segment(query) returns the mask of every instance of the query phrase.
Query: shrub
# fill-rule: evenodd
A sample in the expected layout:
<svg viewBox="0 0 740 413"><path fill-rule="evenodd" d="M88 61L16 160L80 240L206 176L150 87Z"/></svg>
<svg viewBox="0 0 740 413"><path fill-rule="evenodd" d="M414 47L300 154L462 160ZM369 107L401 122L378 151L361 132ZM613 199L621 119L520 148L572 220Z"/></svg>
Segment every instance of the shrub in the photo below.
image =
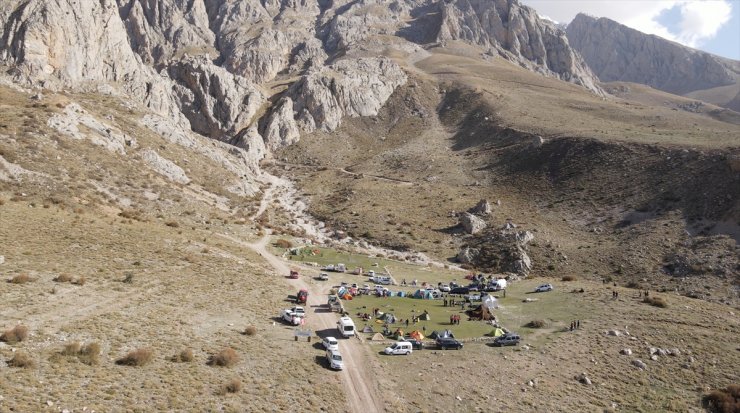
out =
<svg viewBox="0 0 740 413"><path fill-rule="evenodd" d="M645 303L647 303L653 306L659 307L662 308L667 308L668 304L664 298L655 296L653 297L645 297L643 301Z"/></svg>
<svg viewBox="0 0 740 413"><path fill-rule="evenodd" d="M72 282L74 285L83 286L84 286L86 282L86 278L84 276L80 276L78 279Z"/></svg>
<svg viewBox="0 0 740 413"><path fill-rule="evenodd" d="M230 348L225 348L218 353L211 356L209 359L207 364L213 366L230 367L238 363L239 359L238 355L234 349Z"/></svg>
<svg viewBox="0 0 740 413"><path fill-rule="evenodd" d="M255 326L249 326L245 328L244 334L248 336L252 336L256 335L257 331L257 330Z"/></svg>
<svg viewBox="0 0 740 413"><path fill-rule="evenodd" d="M97 365L99 362L99 357L101 352L101 348L98 342L92 342L87 344L80 349L78 353L78 357L80 360L82 362L89 365Z"/></svg>
<svg viewBox="0 0 740 413"><path fill-rule="evenodd" d="M24 284L33 281L33 280L28 274L22 273L24 274L20 274L16 275L9 280L10 283L15 284Z"/></svg>
<svg viewBox="0 0 740 413"><path fill-rule="evenodd" d="M63 273L54 278L53 281L63 283L70 282L74 279L73 278L71 275L65 273Z"/></svg>
<svg viewBox="0 0 740 413"><path fill-rule="evenodd" d="M242 385L241 381L237 378L233 378L227 383L222 386L217 393L221 395L224 395L228 393L236 393L241 391Z"/></svg>
<svg viewBox="0 0 740 413"><path fill-rule="evenodd" d="M181 350L178 354L173 355L170 359L171 361L176 362L192 362L194 359L194 355L192 349L188 348Z"/></svg>
<svg viewBox="0 0 740 413"><path fill-rule="evenodd" d="M278 239L274 244L276 247L288 249L293 247L293 243L291 241L284 239Z"/></svg>
<svg viewBox="0 0 740 413"><path fill-rule="evenodd" d="M23 341L28 338L28 328L23 325L17 325L13 328L5 331L0 337L0 341L6 342L11 344Z"/></svg>
<svg viewBox="0 0 740 413"><path fill-rule="evenodd" d="M35 361L31 357L31 356L24 352L19 351L14 354L12 359L8 360L7 364L11 367L26 368L33 368L35 365Z"/></svg>
<svg viewBox="0 0 740 413"><path fill-rule="evenodd" d="M71 342L73 343L68 343L66 344L61 352L62 355L67 356L74 356L78 355L80 351L82 346L79 342Z"/></svg>
<svg viewBox="0 0 740 413"><path fill-rule="evenodd" d="M526 327L533 328L542 328L546 326L546 321L544 320L539 319L537 320L533 320L526 324Z"/></svg>
<svg viewBox="0 0 740 413"><path fill-rule="evenodd" d="M153 358L153 351L148 348L140 348L130 352L124 356L116 360L116 364L120 365L131 366L142 366L150 362Z"/></svg>
<svg viewBox="0 0 740 413"><path fill-rule="evenodd" d="M176 221L167 221L165 224L165 225L170 227L177 228L179 227L179 223Z"/></svg>
<svg viewBox="0 0 740 413"><path fill-rule="evenodd" d="M711 413L734 413L740 411L740 385L734 384L728 386L724 389L715 390L703 397L702 402L704 407Z"/></svg>
<svg viewBox="0 0 740 413"><path fill-rule="evenodd" d="M562 277L562 281L576 281L577 279L577 277L573 275L567 275Z"/></svg>

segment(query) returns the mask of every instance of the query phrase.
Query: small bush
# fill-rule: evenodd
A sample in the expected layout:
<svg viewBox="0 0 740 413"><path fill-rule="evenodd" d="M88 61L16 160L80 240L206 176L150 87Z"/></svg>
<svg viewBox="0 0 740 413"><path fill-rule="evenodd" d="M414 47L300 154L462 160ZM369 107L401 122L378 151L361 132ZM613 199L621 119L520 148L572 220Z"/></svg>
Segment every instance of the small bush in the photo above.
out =
<svg viewBox="0 0 740 413"><path fill-rule="evenodd" d="M734 384L728 386L724 389L715 390L703 397L702 402L704 407L711 413L733 413L740 412L740 385Z"/></svg>
<svg viewBox="0 0 740 413"><path fill-rule="evenodd" d="M193 349L187 348L181 351L170 358L171 361L176 362L192 362L194 359L194 354L192 350Z"/></svg>
<svg viewBox="0 0 740 413"><path fill-rule="evenodd" d="M33 280L28 274L22 273L24 274L19 274L13 277L9 280L10 283L15 284L24 284L33 281Z"/></svg>
<svg viewBox="0 0 740 413"><path fill-rule="evenodd" d="M655 296L653 297L645 297L643 301L645 303L647 303L653 306L659 307L661 308L665 308L669 307L667 302L664 298Z"/></svg>
<svg viewBox="0 0 740 413"><path fill-rule="evenodd" d="M220 395L224 395L228 393L236 393L241 391L242 385L241 381L237 378L233 378L227 383L222 386L217 393Z"/></svg>
<svg viewBox="0 0 740 413"><path fill-rule="evenodd" d="M74 342L66 344L61 352L62 355L67 356L74 356L78 355L82 347L81 343L77 342Z"/></svg>
<svg viewBox="0 0 740 413"><path fill-rule="evenodd" d="M12 359L8 360L7 364L11 367L26 368L33 368L35 365L35 361L31 357L31 356L24 352L19 351L14 354Z"/></svg>
<svg viewBox="0 0 740 413"><path fill-rule="evenodd" d="M577 279L577 277L573 275L565 275L567 276L563 276L561 280L564 281L576 281Z"/></svg>
<svg viewBox="0 0 740 413"><path fill-rule="evenodd" d="M82 276L78 278L79 279L73 281L72 284L80 286L84 286L86 282L86 278L83 276Z"/></svg>
<svg viewBox="0 0 740 413"><path fill-rule="evenodd" d="M78 353L78 357L80 360L82 362L89 365L95 365L99 364L99 359L101 351L100 344L96 342L92 342L87 344L80 349Z"/></svg>
<svg viewBox="0 0 740 413"><path fill-rule="evenodd" d="M533 328L542 328L546 326L546 321L544 320L539 319L537 320L533 320L526 324L526 327Z"/></svg>
<svg viewBox="0 0 740 413"><path fill-rule="evenodd" d="M23 341L28 338L28 328L23 325L17 325L13 328L5 331L0 337L0 341L6 342L11 344Z"/></svg>
<svg viewBox="0 0 740 413"><path fill-rule="evenodd" d="M230 348L225 348L218 353L211 356L209 359L207 364L212 366L229 367L233 366L238 363L239 359L238 355L234 349Z"/></svg>
<svg viewBox="0 0 740 413"><path fill-rule="evenodd" d="M257 330L255 326L249 326L245 328L244 334L248 336L252 336L256 335L257 331Z"/></svg>
<svg viewBox="0 0 740 413"><path fill-rule="evenodd" d="M142 366L150 362L153 358L153 351L148 348L140 348L130 352L124 356L116 360L116 364L120 365L131 366Z"/></svg>
<svg viewBox="0 0 740 413"><path fill-rule="evenodd" d="M291 241L284 239L278 239L274 244L276 247L288 249L293 247L293 243Z"/></svg>
<svg viewBox="0 0 740 413"><path fill-rule="evenodd" d="M165 225L170 227L177 228L180 226L178 222L176 221L167 221L165 224Z"/></svg>
<svg viewBox="0 0 740 413"><path fill-rule="evenodd" d="M73 278L71 275L64 273L65 274L61 274L54 278L53 281L63 283L70 282L74 279Z"/></svg>

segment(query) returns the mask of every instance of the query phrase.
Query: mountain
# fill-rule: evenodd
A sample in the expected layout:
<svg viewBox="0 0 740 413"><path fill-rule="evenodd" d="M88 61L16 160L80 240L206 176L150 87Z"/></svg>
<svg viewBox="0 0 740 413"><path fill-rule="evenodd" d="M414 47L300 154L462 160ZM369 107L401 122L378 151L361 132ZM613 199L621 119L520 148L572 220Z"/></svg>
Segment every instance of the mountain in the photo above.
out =
<svg viewBox="0 0 740 413"><path fill-rule="evenodd" d="M579 13L567 27L567 38L572 47L579 51L588 65L603 82L625 81L645 84L657 89L679 95L699 97L708 102L740 112L740 62L720 57L684 46L656 36L643 33L606 18L596 18Z"/></svg>
<svg viewBox="0 0 740 413"><path fill-rule="evenodd" d="M383 55L395 50L408 55L422 49L417 43L461 40L545 75L573 82L599 93L595 78L577 54L570 48L563 32L513 0L400 1L372 0L359 1L229 0L180 1L106 0L97 2L29 0L0 4L0 57L18 83L29 86L123 94L182 125L204 135L250 148L265 146L273 149L295 142L301 134L317 129L334 130L345 116L366 116L375 114L396 88L406 82L406 76L397 63Z"/></svg>

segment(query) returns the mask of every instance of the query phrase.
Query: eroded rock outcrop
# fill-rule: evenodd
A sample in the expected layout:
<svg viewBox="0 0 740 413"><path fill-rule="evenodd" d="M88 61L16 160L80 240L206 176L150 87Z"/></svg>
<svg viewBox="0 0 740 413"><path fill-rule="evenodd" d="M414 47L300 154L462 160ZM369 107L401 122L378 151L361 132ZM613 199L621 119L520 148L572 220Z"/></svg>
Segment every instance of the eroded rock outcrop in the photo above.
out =
<svg viewBox="0 0 740 413"><path fill-rule="evenodd" d="M573 47L580 52L586 62L602 81L627 81L646 84L654 88L677 94L682 94L695 90L712 88L736 83L740 65L736 62L683 46L656 36L643 33L606 18L596 18L580 13L567 27L567 37Z"/></svg>

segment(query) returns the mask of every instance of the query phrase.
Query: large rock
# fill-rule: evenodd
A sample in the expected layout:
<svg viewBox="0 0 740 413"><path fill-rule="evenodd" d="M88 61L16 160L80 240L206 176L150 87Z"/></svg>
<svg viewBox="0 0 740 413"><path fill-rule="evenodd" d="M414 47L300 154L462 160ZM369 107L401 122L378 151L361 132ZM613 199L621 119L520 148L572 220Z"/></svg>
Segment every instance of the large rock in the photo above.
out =
<svg viewBox="0 0 740 413"><path fill-rule="evenodd" d="M489 215L491 212L491 206L488 200L484 199L482 199L468 212L475 214L485 215Z"/></svg>
<svg viewBox="0 0 740 413"><path fill-rule="evenodd" d="M606 18L599 19L579 13L567 28L567 36L572 47L579 51L583 58L602 81L627 81L646 84L654 88L677 94L683 94L691 91L735 84L740 70L740 64L736 62L683 46L656 36L643 33Z"/></svg>
<svg viewBox="0 0 740 413"><path fill-rule="evenodd" d="M486 228L486 224L484 220L472 214L465 212L460 217L460 224L467 233L472 234L477 234L482 230Z"/></svg>
<svg viewBox="0 0 740 413"><path fill-rule="evenodd" d="M578 84L597 93L603 93L598 85L598 80L576 51L571 48L565 33L551 22L539 18L535 10L529 7L520 5L518 0L453 0L440 3L442 22L436 40L443 42L447 40L462 40L493 49L501 55L532 70L570 82Z"/></svg>
<svg viewBox="0 0 740 413"><path fill-rule="evenodd" d="M480 251L474 248L466 247L462 248L459 252L456 257L457 261L464 264L470 264L475 262L479 255Z"/></svg>

